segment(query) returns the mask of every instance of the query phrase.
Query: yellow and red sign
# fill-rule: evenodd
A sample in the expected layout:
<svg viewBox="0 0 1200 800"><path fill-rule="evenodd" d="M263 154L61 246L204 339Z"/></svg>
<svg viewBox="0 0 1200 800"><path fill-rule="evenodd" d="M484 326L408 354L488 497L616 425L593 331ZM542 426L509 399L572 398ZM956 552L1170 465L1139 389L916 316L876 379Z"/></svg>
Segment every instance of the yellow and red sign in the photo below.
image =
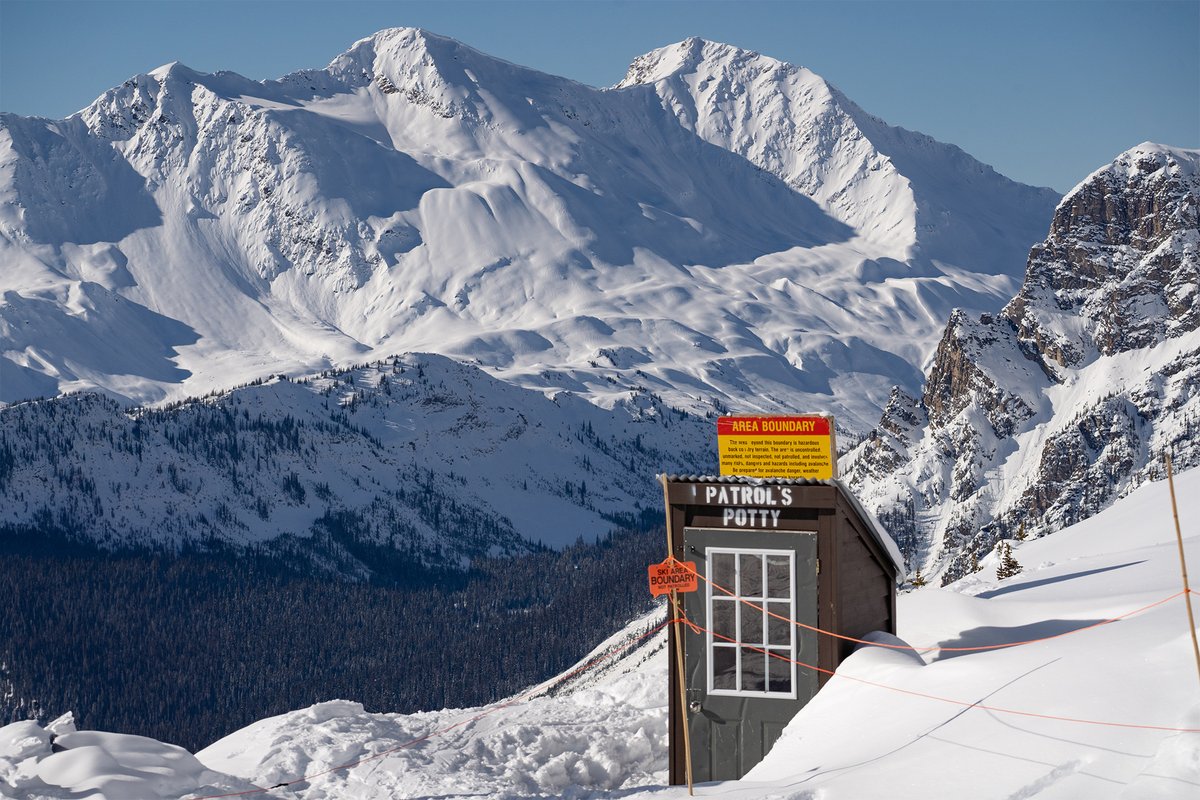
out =
<svg viewBox="0 0 1200 800"><path fill-rule="evenodd" d="M836 460L833 419L829 416L764 416L720 417L717 424L720 474L768 478L795 478L828 479L836 477Z"/></svg>
<svg viewBox="0 0 1200 800"><path fill-rule="evenodd" d="M680 592L695 592L698 587L698 581L695 562L682 562L669 558L662 563L650 565L648 569L649 575L649 585L652 595L656 596L667 593L673 590Z"/></svg>

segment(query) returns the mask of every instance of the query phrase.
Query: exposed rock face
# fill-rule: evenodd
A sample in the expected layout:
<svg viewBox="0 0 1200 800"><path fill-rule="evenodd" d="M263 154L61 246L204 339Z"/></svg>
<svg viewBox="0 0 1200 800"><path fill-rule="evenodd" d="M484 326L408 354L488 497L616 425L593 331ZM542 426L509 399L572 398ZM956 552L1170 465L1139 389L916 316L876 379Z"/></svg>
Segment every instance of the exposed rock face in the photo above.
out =
<svg viewBox="0 0 1200 800"><path fill-rule="evenodd" d="M910 490L898 478L911 460L911 453L921 439L929 420L922 402L895 386L883 411L880 423L855 449L856 456L842 472L843 479L854 485L862 485L885 475L887 479L876 484L881 491L886 482L887 502L876 506L880 518L907 557L919 550L920 535L914 519L915 505Z"/></svg>
<svg viewBox="0 0 1200 800"><path fill-rule="evenodd" d="M1042 354L1059 366L1078 366L1097 357L1150 346L1200 328L1200 304L1197 297L1200 214L1195 159L1188 153L1144 144L1125 153L1081 183L1056 209L1048 238L1031 251L1025 284L1002 314L1016 324L1022 339L1030 340Z"/></svg>
<svg viewBox="0 0 1200 800"><path fill-rule="evenodd" d="M1017 425L1033 415L1037 398L1027 390L1041 383L1036 374L1042 362L1012 346L1015 329L1010 322L984 314L975 322L956 309L948 324L935 356L922 397L930 422L945 427L973 400L981 399L985 415L995 434L1002 438L1012 435ZM1000 386L997 382L997 374L988 367L1000 367L1000 374L1019 373L1024 380L1021 385Z"/></svg>
<svg viewBox="0 0 1200 800"><path fill-rule="evenodd" d="M1200 463L1200 449L1193 436L1200 428L1200 309L1197 299L1200 238L1200 152L1144 144L1125 153L1083 182L1058 205L1047 239L1032 249L1023 288L997 317L953 313L940 342L919 403L913 400L901 416L897 391L874 432L845 459L843 472L881 516L895 526L908 558L927 573L954 579L969 570L972 561L1023 525L1030 534L1042 535L1083 519L1146 480L1160 479L1162 454L1169 449L1179 467Z"/></svg>

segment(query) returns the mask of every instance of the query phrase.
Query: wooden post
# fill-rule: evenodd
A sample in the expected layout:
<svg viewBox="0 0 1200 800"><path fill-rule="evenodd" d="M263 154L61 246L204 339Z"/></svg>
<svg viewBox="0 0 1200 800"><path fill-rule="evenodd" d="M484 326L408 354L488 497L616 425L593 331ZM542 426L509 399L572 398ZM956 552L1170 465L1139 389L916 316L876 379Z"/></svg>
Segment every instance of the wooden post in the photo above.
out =
<svg viewBox="0 0 1200 800"><path fill-rule="evenodd" d="M672 589L670 593L671 607L671 629L675 638L676 646L677 681L684 742L685 770L689 796L693 796L693 774L690 743L690 730L686 694L686 680L683 631L680 623L683 616L680 612L676 590ZM665 472L660 476L663 490L665 513L665 522L669 557L674 558L674 539L668 490L667 478Z"/></svg>
<svg viewBox="0 0 1200 800"><path fill-rule="evenodd" d="M693 774L690 747L690 729L686 696L685 671L685 665L683 649L683 632L682 627L676 627L677 637L676 657L679 680L679 699L683 721L683 733L685 753L685 767L689 796L694 795L693 784ZM676 625L682 618L678 604L677 591L673 589L670 594Z"/></svg>
<svg viewBox="0 0 1200 800"><path fill-rule="evenodd" d="M1170 495L1178 546L1189 626L1198 673L1200 676L1200 645L1197 640L1196 628L1191 599L1191 593L1186 564L1184 548L1175 495L1171 458L1169 452L1164 455L1167 473Z"/></svg>

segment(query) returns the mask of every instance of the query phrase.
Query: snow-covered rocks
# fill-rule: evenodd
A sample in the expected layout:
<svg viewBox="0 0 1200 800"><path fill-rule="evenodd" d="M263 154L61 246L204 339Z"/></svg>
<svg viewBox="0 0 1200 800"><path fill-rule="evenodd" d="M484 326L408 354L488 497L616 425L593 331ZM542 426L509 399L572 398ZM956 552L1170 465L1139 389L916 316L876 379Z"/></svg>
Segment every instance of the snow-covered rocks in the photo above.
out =
<svg viewBox="0 0 1200 800"><path fill-rule="evenodd" d="M1161 454L1171 450L1179 467L1200 463L1196 434L1200 429L1200 318L1192 301L1200 268L1200 152L1146 143L1131 149L1081 183L1058 207L1045 241L1032 249L1023 288L998 316L953 313L935 354L919 404L908 409L909 423L897 427L897 393L877 429L842 465L850 480L906 544L906 556L927 573L960 578L1000 540L1024 529L1035 536L1082 520L1142 483L1162 476Z"/></svg>
<svg viewBox="0 0 1200 800"><path fill-rule="evenodd" d="M1021 339L1030 342L1053 366L1078 367L1100 356L1141 349L1196 331L1200 323L1200 152L1146 142L1125 152L1081 182L1056 208L1048 237L1032 249L1024 286L1002 313L1017 326Z"/></svg>

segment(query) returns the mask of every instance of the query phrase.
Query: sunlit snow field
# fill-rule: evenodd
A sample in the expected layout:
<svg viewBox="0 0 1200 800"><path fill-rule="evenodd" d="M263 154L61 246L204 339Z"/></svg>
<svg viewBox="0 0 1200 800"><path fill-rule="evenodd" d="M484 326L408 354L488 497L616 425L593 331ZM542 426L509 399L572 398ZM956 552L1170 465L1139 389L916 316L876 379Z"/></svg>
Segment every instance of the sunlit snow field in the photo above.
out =
<svg viewBox="0 0 1200 800"><path fill-rule="evenodd" d="M1013 548L1025 571L1015 578L996 582L994 556L983 561L980 572L945 589L925 588L899 597L900 638L912 645L975 646L1067 634L1056 639L1000 650L942 654L861 648L786 730L774 750L744 781L697 785L696 796L730 798L1192 798L1200 795L1200 686L1181 596L1121 621L1087 630L1075 630L1170 597L1182 588L1166 483L1146 485L1107 510L1072 528ZM687 788L666 787L666 637L659 631L646 643L581 674L553 697L533 689L534 698L497 708L447 710L413 715L367 714L358 703L335 700L255 723L195 754L145 738L92 732L60 733L52 749L47 732L32 722L0 727L0 795L18 798L196 798L242 792L273 798L400 798L685 797ZM1176 476L1181 519L1192 570L1200 573L1199 469ZM658 623L657 611L597 648L599 654ZM856 682L853 678L914 692L989 706L983 710ZM1011 711L1159 728L1139 728L1032 717ZM272 790L257 791L307 775L311 780Z"/></svg>

